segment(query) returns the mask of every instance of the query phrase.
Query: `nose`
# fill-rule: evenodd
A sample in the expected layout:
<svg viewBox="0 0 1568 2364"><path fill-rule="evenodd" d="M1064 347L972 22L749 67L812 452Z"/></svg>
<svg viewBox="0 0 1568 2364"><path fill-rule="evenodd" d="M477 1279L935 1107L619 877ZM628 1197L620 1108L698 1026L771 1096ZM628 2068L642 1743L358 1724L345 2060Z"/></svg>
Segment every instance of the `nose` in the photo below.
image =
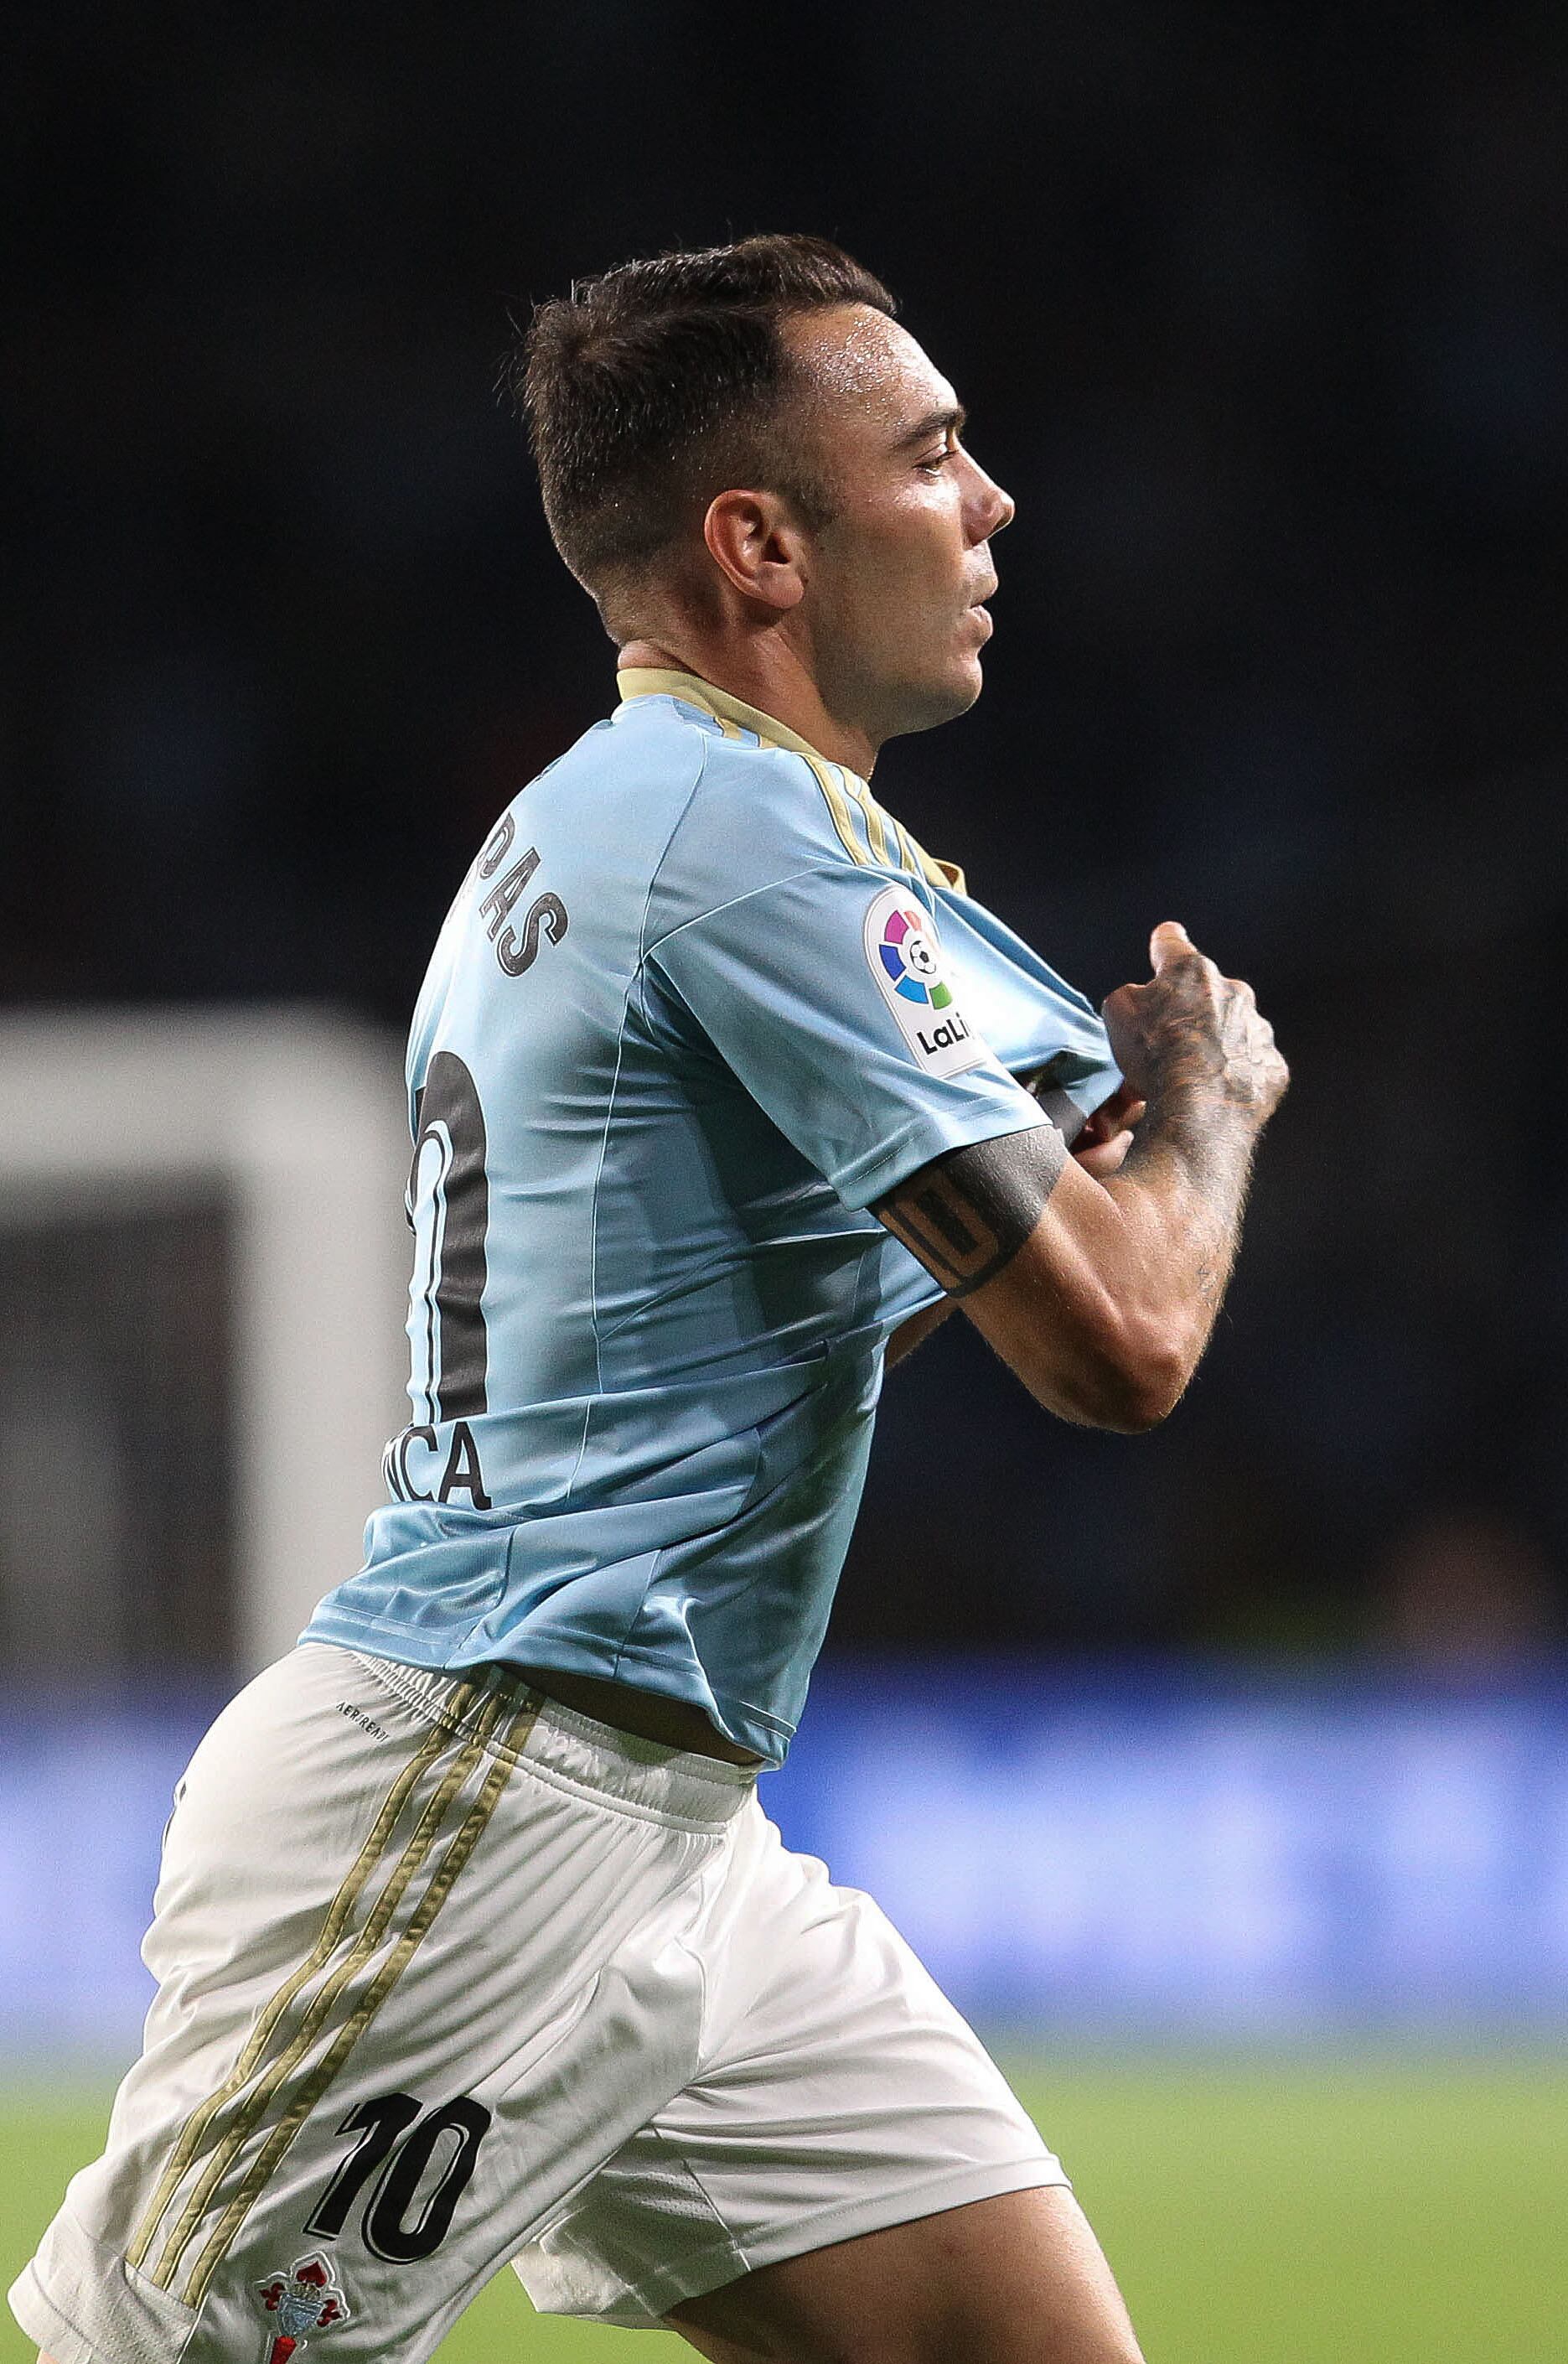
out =
<svg viewBox="0 0 1568 2364"><path fill-rule="evenodd" d="M1011 496L972 460L974 479L972 500L968 505L971 520L971 540L975 542L985 541L1009 525L1016 515L1016 505Z"/></svg>

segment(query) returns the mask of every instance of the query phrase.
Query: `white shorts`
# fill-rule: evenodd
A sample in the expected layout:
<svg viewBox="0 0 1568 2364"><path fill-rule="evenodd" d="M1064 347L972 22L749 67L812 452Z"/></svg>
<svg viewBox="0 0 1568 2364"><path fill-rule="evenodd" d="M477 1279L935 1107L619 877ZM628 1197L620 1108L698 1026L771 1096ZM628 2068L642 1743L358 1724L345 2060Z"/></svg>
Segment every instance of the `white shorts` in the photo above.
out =
<svg viewBox="0 0 1568 2364"><path fill-rule="evenodd" d="M641 1743L545 1701L497 1667L465 1680L312 1644L262 1674L217 1718L178 1789L145 1957L159 1982L142 2056L117 2094L104 2157L79 2175L10 2300L23 2329L61 2364L280 2364L308 2344L326 2359L426 2358L493 2271L511 2259L537 2307L637 2326L762 2264L983 2197L1066 2180L995 2066L875 1905L783 1846L744 1770Z"/></svg>

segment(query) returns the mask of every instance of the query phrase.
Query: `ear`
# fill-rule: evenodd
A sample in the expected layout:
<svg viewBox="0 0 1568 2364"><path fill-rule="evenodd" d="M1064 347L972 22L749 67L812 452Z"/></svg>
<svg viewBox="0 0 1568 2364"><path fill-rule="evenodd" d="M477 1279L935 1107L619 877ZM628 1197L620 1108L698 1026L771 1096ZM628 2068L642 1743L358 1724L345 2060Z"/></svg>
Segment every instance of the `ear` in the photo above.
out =
<svg viewBox="0 0 1568 2364"><path fill-rule="evenodd" d="M744 597L781 614L797 605L806 587L806 537L781 496L763 492L731 490L719 494L710 504L704 521L704 538L711 558L732 586Z"/></svg>

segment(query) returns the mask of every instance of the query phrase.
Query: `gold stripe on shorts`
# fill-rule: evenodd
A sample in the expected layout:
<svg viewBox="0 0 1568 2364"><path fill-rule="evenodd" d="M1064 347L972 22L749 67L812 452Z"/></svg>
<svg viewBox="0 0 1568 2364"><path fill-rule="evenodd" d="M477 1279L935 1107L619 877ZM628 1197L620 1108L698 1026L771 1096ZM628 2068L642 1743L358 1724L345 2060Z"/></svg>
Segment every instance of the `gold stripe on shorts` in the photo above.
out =
<svg viewBox="0 0 1568 2364"><path fill-rule="evenodd" d="M419 1778L451 1742L451 1732L434 1726L393 1784L359 1855L334 1898L315 1948L282 1985L265 2007L228 2080L190 2116L127 2254L129 2266L142 2269L165 2210L200 2147L203 2137L216 2114L242 2090L252 2075L281 2017L296 1996L327 1962ZM451 1701L453 1712L461 1713L470 1702L470 1686Z"/></svg>
<svg viewBox="0 0 1568 2364"><path fill-rule="evenodd" d="M156 2286L171 2292L183 2258L221 2182L261 2124L284 2082L314 2046L340 1995L373 1958L409 1884L431 1851L452 1804L478 1765L499 1712L500 1701L493 1697L482 1709L474 1728L432 1795L365 1923L342 1958L307 2006L297 2029L276 2058L267 2065L243 2098L188 2197L150 2277Z"/></svg>
<svg viewBox="0 0 1568 2364"><path fill-rule="evenodd" d="M354 2046L393 1990L435 1920L495 1811L537 1709L528 1708L514 1720L479 1793L389 1957L323 2056L300 2084L196 2259L182 2296L184 2304L198 2308L222 2259L306 2121L338 2076Z"/></svg>
<svg viewBox="0 0 1568 2364"><path fill-rule="evenodd" d="M454 1727L473 1703L475 1687L462 1685L391 1787L361 1850L333 1900L319 1937L307 1958L285 1979L263 2010L228 2078L189 2118L128 2255L129 2264L144 2269L176 2191L229 2103L239 2104L183 2207L150 2280L167 2291L214 2192L264 2116L280 2085L312 2046L345 1986L368 1965L411 1880L431 1851L452 1805L481 1759L503 1702L488 1700L468 1735ZM276 2060L264 2066L266 2050L289 2009L329 1960L420 1779L454 1745L459 1752L422 1812L367 1920L317 1995Z"/></svg>

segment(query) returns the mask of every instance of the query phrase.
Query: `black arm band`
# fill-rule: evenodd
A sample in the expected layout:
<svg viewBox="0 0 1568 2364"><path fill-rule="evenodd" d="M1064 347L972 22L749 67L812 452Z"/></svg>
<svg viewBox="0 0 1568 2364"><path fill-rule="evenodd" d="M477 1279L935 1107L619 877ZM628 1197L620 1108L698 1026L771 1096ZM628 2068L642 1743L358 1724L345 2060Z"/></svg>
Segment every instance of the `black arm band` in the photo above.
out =
<svg viewBox="0 0 1568 2364"><path fill-rule="evenodd" d="M944 1154L874 1204L873 1210L951 1295L963 1296L983 1286L1007 1264L1032 1232L1067 1160L1067 1145L1054 1125L1046 1125Z"/></svg>

